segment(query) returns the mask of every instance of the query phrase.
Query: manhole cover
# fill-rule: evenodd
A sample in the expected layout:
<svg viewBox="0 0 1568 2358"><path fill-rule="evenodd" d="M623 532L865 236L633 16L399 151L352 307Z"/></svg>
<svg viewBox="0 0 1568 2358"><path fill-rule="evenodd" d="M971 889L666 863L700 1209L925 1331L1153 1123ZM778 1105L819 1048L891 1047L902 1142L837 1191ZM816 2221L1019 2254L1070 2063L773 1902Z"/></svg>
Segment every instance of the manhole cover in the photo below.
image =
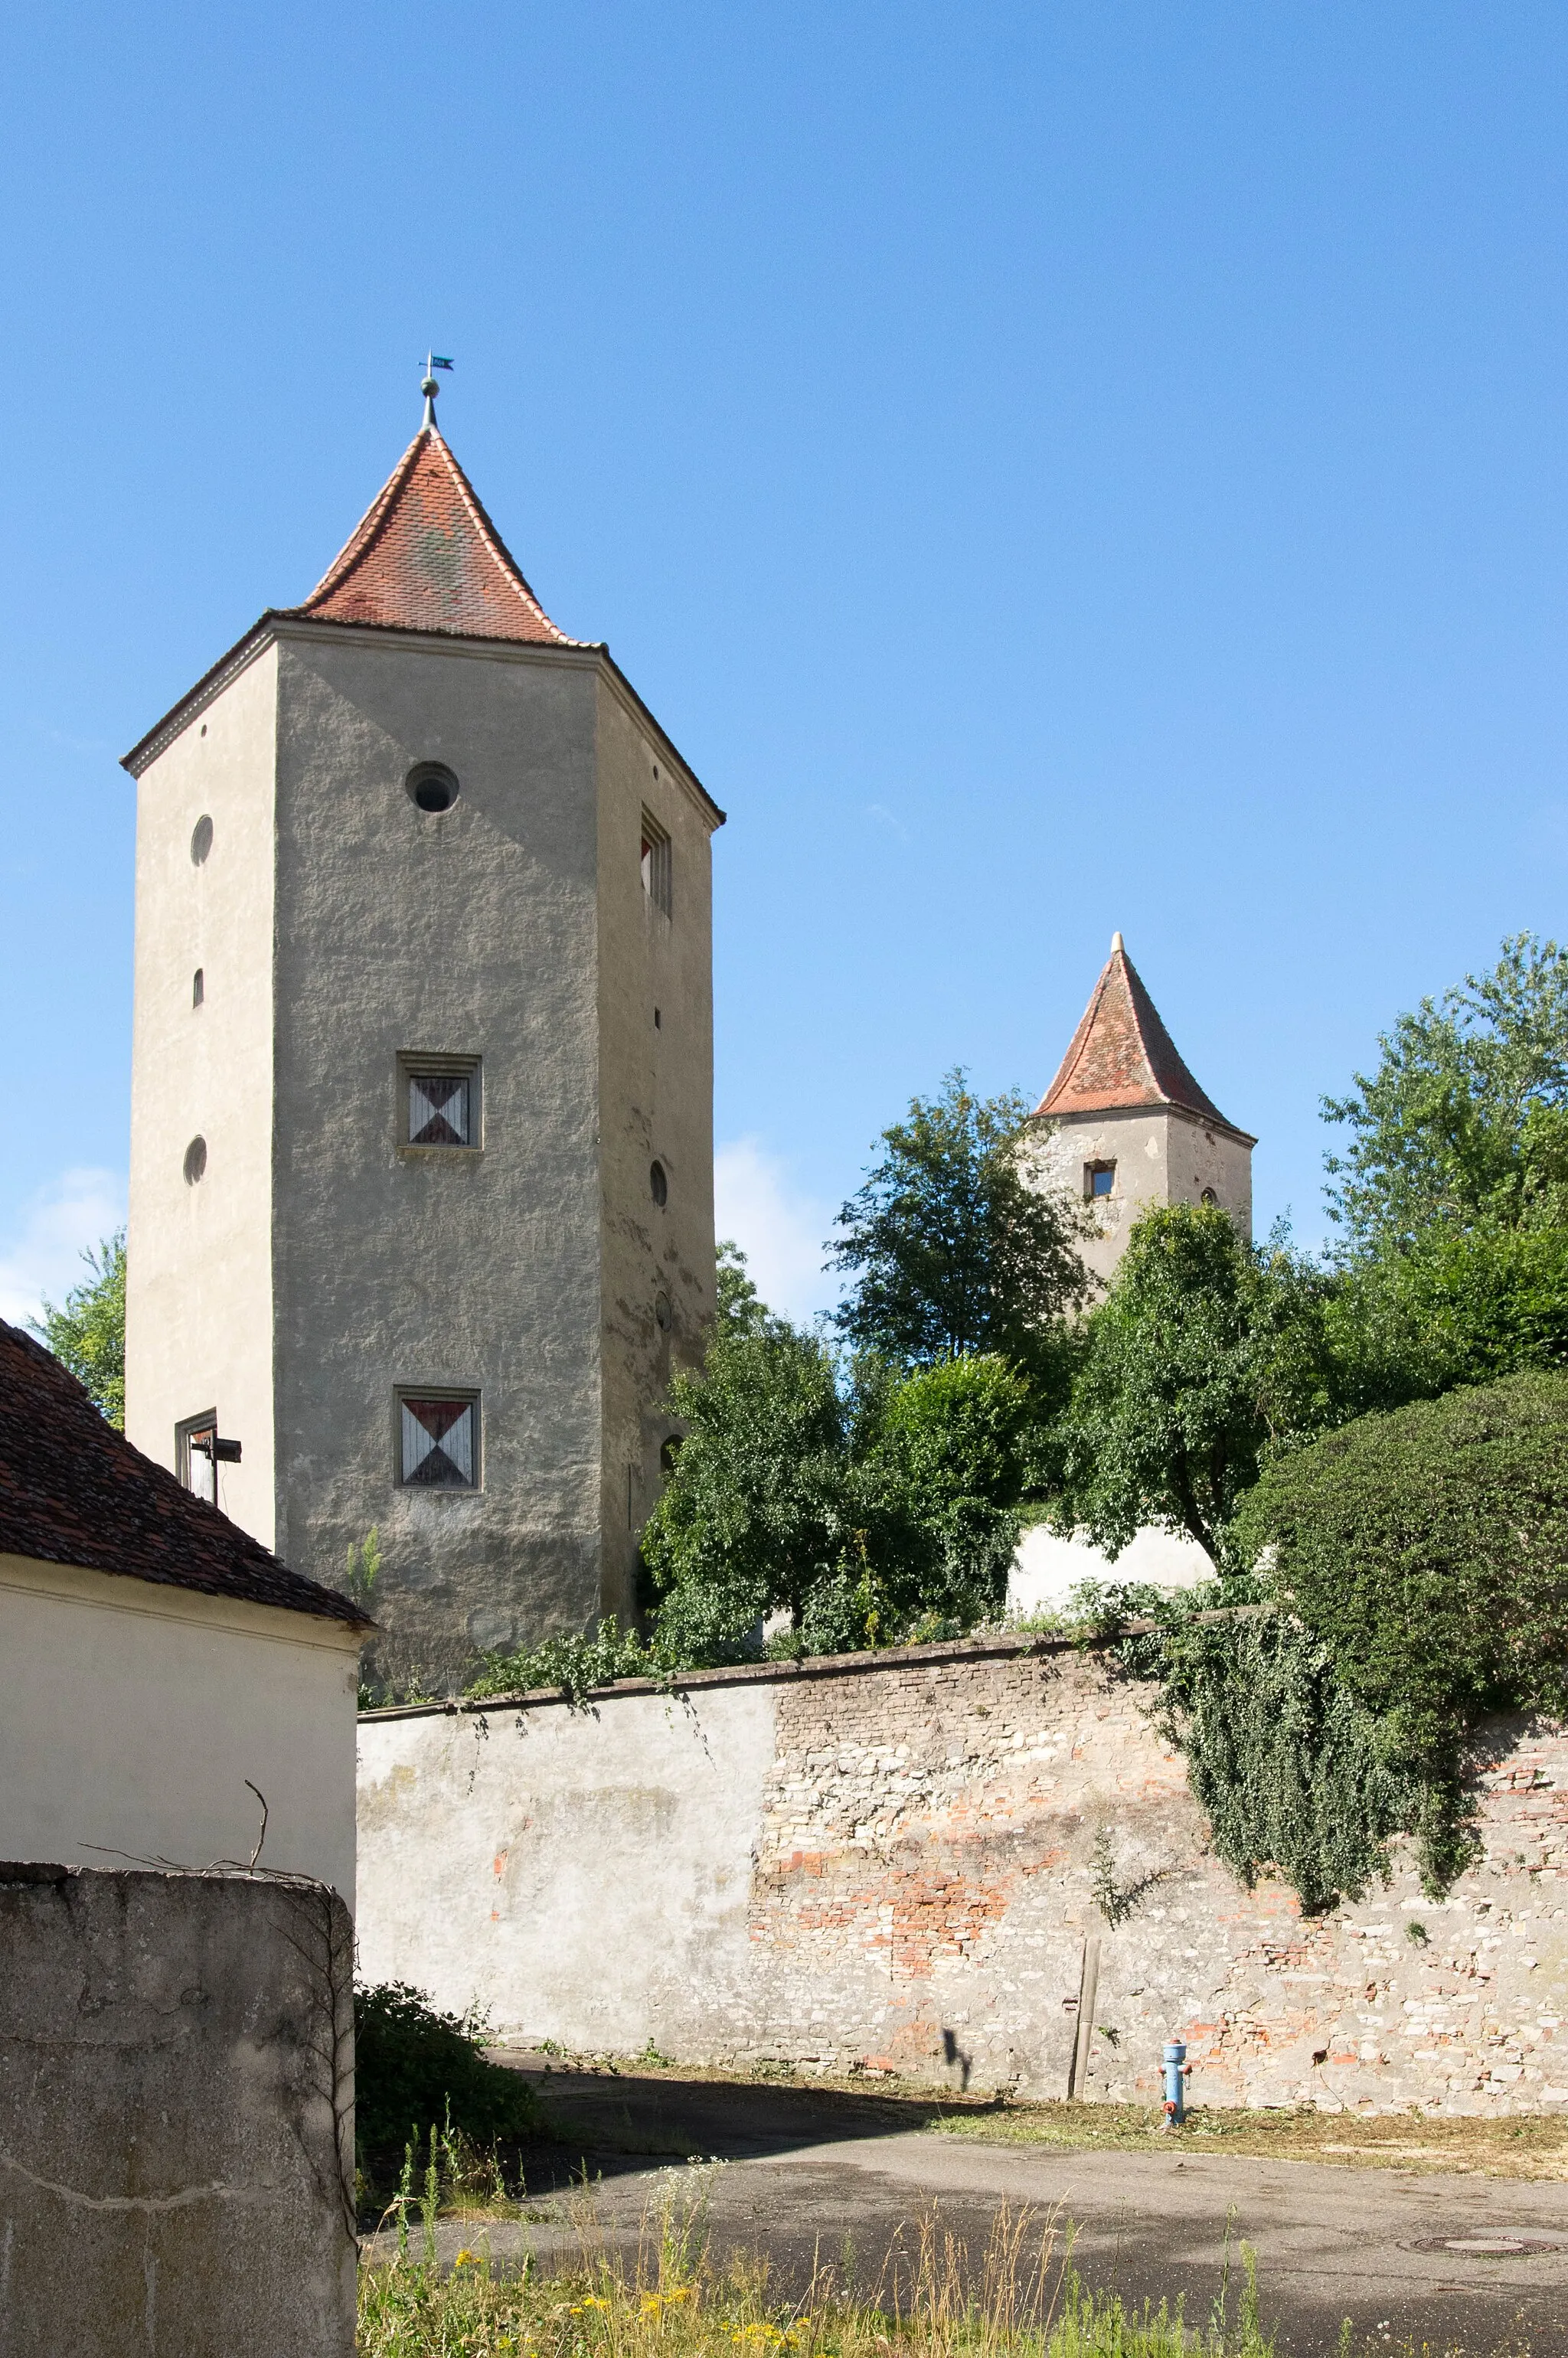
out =
<svg viewBox="0 0 1568 2358"><path fill-rule="evenodd" d="M1433 2236L1421 2239L1413 2247L1424 2251L1480 2257L1498 2256L1519 2256L1558 2248L1557 2238L1527 2231L1476 2231L1451 2236Z"/></svg>

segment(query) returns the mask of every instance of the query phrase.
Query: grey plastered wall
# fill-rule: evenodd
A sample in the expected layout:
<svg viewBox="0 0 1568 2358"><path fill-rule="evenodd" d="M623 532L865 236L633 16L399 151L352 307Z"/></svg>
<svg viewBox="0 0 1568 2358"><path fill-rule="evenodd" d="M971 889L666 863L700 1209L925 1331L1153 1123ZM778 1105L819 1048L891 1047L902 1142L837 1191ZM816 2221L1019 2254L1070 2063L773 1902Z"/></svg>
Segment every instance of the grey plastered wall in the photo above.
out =
<svg viewBox="0 0 1568 2358"><path fill-rule="evenodd" d="M301 1572L341 1579L346 1547L377 1526L385 1569L377 1604L384 1670L459 1679L477 1649L589 1621L600 1602L600 1380L595 656L319 629L287 637L279 656L276 1236L279 1552ZM397 1487L395 1386L474 1388L481 1393L482 1487L470 1494ZM409 1153L400 1141L399 1052L481 1057L484 1147L478 1155ZM449 765L462 791L449 814L422 814L404 789L409 769L427 759Z"/></svg>
<svg viewBox="0 0 1568 2358"><path fill-rule="evenodd" d="M321 1887L240 1877L0 1866L0 2350L36 2358L351 2358L356 2251L352 2212L352 1933L343 1905Z"/></svg>
<svg viewBox="0 0 1568 2358"><path fill-rule="evenodd" d="M605 670L600 676L598 707L600 1007L603 1218L604 1608L627 1619L634 1606L637 1537L660 1485L660 1445L674 1429L662 1406L673 1368L698 1359L714 1294L711 925L711 809L687 773ZM639 854L644 808L672 840L672 907L667 916L643 889ZM656 1159L666 1175L667 1199L662 1206L653 1199L650 1169Z"/></svg>
<svg viewBox="0 0 1568 2358"><path fill-rule="evenodd" d="M361 1719L358 1931L366 1972L411 1981L459 2011L476 1996L503 2032L633 2055L647 2039L682 2061L780 2061L941 2078L949 2039L959 2075L1048 2097L1066 2094L1090 1943L1098 1944L1086 2094L1155 2101L1164 2039L1189 2040L1198 2101L1496 2113L1568 2107L1568 1730L1515 1722L1487 1730L1476 1773L1483 1856L1440 1905L1424 1899L1409 1855L1396 1855L1391 1886L1322 1919L1304 1918L1292 1891L1267 1881L1246 1892L1212 1852L1179 1757L1150 1724L1148 1693L1073 1647L1018 1639L691 1677L679 1696L618 1688L581 1714L542 1697L519 1707Z"/></svg>

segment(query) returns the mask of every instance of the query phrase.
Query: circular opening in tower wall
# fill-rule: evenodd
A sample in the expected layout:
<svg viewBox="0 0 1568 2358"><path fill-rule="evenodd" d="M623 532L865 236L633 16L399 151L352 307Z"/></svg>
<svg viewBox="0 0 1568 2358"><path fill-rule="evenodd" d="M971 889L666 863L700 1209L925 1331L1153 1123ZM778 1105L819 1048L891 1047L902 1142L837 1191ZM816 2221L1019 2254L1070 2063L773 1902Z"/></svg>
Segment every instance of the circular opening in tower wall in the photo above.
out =
<svg viewBox="0 0 1568 2358"><path fill-rule="evenodd" d="M186 1151L183 1164L184 1178L188 1185L195 1185L203 1178L207 1163L207 1145L203 1137L198 1135L191 1140Z"/></svg>
<svg viewBox="0 0 1568 2358"><path fill-rule="evenodd" d="M210 816L202 815L197 822L190 839L190 857L193 864L200 866L206 861L211 849L213 838L213 822Z"/></svg>
<svg viewBox="0 0 1568 2358"><path fill-rule="evenodd" d="M450 809L456 803L460 792L459 782L451 772L440 764L421 763L410 773L406 782L407 791L418 809L428 815L439 815Z"/></svg>
<svg viewBox="0 0 1568 2358"><path fill-rule="evenodd" d="M650 1186L652 1197L656 1206L663 1208L667 1202L668 1191L667 1176L663 1163L655 1160L650 1167Z"/></svg>

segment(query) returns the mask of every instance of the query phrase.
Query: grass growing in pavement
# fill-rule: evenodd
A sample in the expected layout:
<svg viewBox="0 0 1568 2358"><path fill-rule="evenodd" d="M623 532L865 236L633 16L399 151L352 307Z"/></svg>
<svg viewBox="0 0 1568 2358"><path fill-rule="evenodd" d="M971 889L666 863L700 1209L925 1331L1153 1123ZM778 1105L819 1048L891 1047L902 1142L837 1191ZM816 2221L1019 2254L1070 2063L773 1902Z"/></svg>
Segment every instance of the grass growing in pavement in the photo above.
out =
<svg viewBox="0 0 1568 2358"><path fill-rule="evenodd" d="M1160 2110L1134 2105L1065 2102L946 2113L930 2124L935 2133L982 2142L1141 2151L1163 2148L1377 2168L1533 2180L1568 2178L1568 2122L1557 2116L1433 2117L1412 2113L1370 2115L1303 2108L1258 2110L1203 2108L1191 2111L1181 2132L1163 2132Z"/></svg>
<svg viewBox="0 0 1568 2358"><path fill-rule="evenodd" d="M1271 2358L1273 2342L1260 2329L1251 2255L1245 2250L1214 2316L1196 2331L1184 2322L1180 2308L1132 2312L1117 2297L1093 2294L1080 2284L1054 2221L1000 2210L981 2267L971 2275L959 2243L926 2223L905 2284L885 2283L866 2297L820 2267L805 2299L792 2306L771 2297L765 2269L757 2264L716 2267L707 2248L700 2207L668 2212L645 2233L633 2266L623 2271L585 2247L575 2269L554 2277L493 2270L482 2249L463 2251L447 2273L436 2261L436 2185L415 2200L406 2172L398 2209L398 2249L393 2260L361 2271L359 2358Z"/></svg>

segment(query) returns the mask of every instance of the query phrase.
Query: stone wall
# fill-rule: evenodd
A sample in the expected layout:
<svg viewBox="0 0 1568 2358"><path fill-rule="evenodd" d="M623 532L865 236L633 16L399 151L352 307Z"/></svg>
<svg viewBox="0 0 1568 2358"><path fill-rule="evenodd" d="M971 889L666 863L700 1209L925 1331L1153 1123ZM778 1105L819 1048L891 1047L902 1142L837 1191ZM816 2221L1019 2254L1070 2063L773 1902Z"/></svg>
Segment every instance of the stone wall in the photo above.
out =
<svg viewBox="0 0 1568 2358"><path fill-rule="evenodd" d="M243 2351L248 2358L351 2358L356 2248L352 2211L352 1930L342 1902L319 1885L227 1875L106 1872L32 1864L0 1866L0 2348L36 2358L200 2358Z"/></svg>
<svg viewBox="0 0 1568 2358"><path fill-rule="evenodd" d="M479 1998L499 2030L583 2050L635 2052L648 2039L676 2058L867 2068L1050 2096L1153 2099L1163 2039L1189 2040L1195 2101L1506 2112L1568 2104L1568 1732L1519 1722L1490 1730L1478 1773L1486 1855L1442 1904L1426 1901L1406 1860L1389 1888L1316 1921L1279 1885L1245 1892L1212 1855L1178 1756L1149 1726L1146 1694L1099 1656L1022 1639L692 1677L676 1698L631 1683L577 1714L547 1697L481 1712L383 1714L361 1720L360 1942L366 1972L412 1980L454 2007Z"/></svg>

